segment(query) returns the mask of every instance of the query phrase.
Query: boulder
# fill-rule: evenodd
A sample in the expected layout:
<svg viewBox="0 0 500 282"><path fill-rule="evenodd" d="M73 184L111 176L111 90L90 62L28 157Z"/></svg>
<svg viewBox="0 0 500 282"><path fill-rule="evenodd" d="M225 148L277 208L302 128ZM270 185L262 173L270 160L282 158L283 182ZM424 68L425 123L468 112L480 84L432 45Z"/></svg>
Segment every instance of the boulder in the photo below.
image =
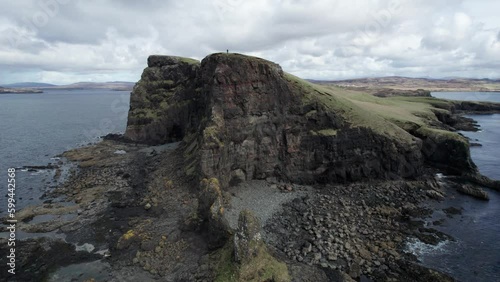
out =
<svg viewBox="0 0 500 282"><path fill-rule="evenodd" d="M477 170L470 158L468 142L458 134L425 126L406 124L402 127L384 118L367 113L365 109L330 90L310 83L284 72L278 64L259 58L237 54L216 53L208 56L200 62L192 59L168 56L151 56L139 82L135 86L131 96L129 116L125 137L136 142L154 144L183 141L181 148L186 156L184 170L187 175L199 179L216 177L223 188L248 180L275 178L282 181L302 184L321 183L341 183L375 179L396 179L415 178L422 174L425 161L447 168L454 173L473 172ZM424 90L421 96L428 96ZM470 108L468 104L460 107Z"/></svg>
<svg viewBox="0 0 500 282"><path fill-rule="evenodd" d="M199 195L198 216L202 221L208 232L208 245L210 249L216 249L222 247L229 239L232 233L231 229L227 220L224 216L224 212L223 199L218 180L214 178L210 179L203 179L200 184L201 191Z"/></svg>
<svg viewBox="0 0 500 282"><path fill-rule="evenodd" d="M457 189L457 191L464 194L469 195L475 198L488 201L489 197L488 193L481 188L477 186L468 184L463 184L465 185L459 185Z"/></svg>

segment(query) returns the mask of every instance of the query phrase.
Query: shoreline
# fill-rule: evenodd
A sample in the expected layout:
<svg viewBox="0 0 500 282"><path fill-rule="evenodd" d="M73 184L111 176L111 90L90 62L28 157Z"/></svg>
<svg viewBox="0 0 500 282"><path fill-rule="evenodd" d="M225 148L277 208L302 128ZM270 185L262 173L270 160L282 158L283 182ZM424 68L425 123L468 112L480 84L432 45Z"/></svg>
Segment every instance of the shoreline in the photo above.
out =
<svg viewBox="0 0 500 282"><path fill-rule="evenodd" d="M62 187L55 189L40 208L31 210L32 214L25 210L18 212L21 221L45 214L77 214L66 222L61 222L61 216L30 226L28 222L19 228L33 232L40 231L45 232L62 231L66 236L63 241L48 239L28 239L28 245L47 244L55 246L65 246L66 254L58 253L60 257L75 256L79 257L70 264L88 263L97 259L114 267L135 265L135 271L144 270L138 277L151 279L165 276L180 275L179 272L168 273L160 271L161 258L153 256L155 247L149 263L141 263L142 253L148 253L149 246L144 248L143 233L155 233L160 243L162 236L156 232L163 227L157 226L161 216L160 199L164 198L163 191L158 191L158 187L153 188L139 187L145 176L133 175L134 168L125 169L126 162L137 167L150 162L158 164L165 156L180 159L174 147L167 149L140 145L128 144L105 140L99 143L66 152L63 155L72 161L78 163L79 168ZM352 209L356 210L361 207L361 212L372 214L370 222L389 217L393 220L382 220L384 228L379 235L376 231L361 230L354 238L359 238L350 242L348 251L353 250L366 256L365 250L384 250L377 261L366 265L356 261L354 265L349 264L337 270L355 275L359 264L359 273L377 279L394 275L391 269L397 266L405 269L406 273L397 275L413 275L427 273L441 277L439 281L451 281L448 277L418 265L416 258L405 253L403 244L409 235L416 236L428 243L436 244L449 237L424 227L418 218L428 213L415 205L403 207L398 205L407 202L421 202L428 200L443 199L445 194L432 177L438 170L430 168L427 180L415 181L374 181L332 186L317 186L310 192L309 207L318 208L323 212L327 210L323 203L325 198L332 200L328 194L347 197L347 202L343 200L337 201L331 208L341 213L344 208L351 214L355 214ZM183 183L178 187L172 188L171 194L192 199L187 201L182 201L183 213L178 214L177 220L183 224L169 228L175 235L163 244L182 245L180 252L185 252L189 247L184 243L202 235L190 230L189 222L196 198L188 183ZM280 238L279 231L286 227L277 228L286 218L297 218L289 209L299 210L293 205L300 205L303 200L302 196L289 199L264 228L273 238ZM300 269L307 266L297 266L298 261L294 254L290 257L285 250L291 252L290 247L284 248L280 240L273 239L267 242L278 257L282 257L294 269L292 273L300 276ZM397 203L396 209L393 205L371 206L358 200L354 201L349 188L357 187L357 193L375 185L381 187L374 189L374 194L368 193L364 197L376 197L387 203ZM106 229L113 227L122 230L97 241L85 234L89 223L92 229ZM384 196L382 191L391 190L398 191L399 187L417 185L421 189L411 189L403 193L413 198L408 199L392 198L399 193L389 193L393 196ZM391 240L385 243L372 245L374 239L358 239L364 236L369 236L373 233L378 238L391 235ZM192 269L201 268L207 270L204 274L195 273L202 276L212 277L213 271L206 262L195 266L191 265ZM140 194L128 199L123 203L126 192L134 182ZM86 191L86 186L102 186L108 180L118 187L112 191L102 188L93 188ZM66 196L65 202L73 202L77 205L64 206L51 201ZM200 255L194 261L202 261L204 256L209 256L209 250L202 246ZM329 261L327 256L322 255L317 264L321 270ZM93 246L81 251L71 250L71 246L86 245ZM350 226L354 227L360 225L356 223L348 225L344 233L347 237L353 233ZM297 243L299 252L303 247L302 239L298 238L291 241ZM118 277L128 270L123 268L112 274ZM283 192L269 183L269 187L289 197L288 192ZM63 259L58 266L61 272L68 263L62 263ZM342 250L336 257L342 256L346 242L342 242ZM130 229L134 233L131 240L127 239ZM114 153L121 150L127 152L123 155ZM90 179L95 179L98 183L89 184ZM111 270L105 267L106 271L100 268L100 273ZM368 244L367 247L358 247L359 244ZM148 228L143 227L143 221L147 222ZM410 215L417 215L412 219L405 217ZM414 190L421 191L415 194L409 192ZM310 267L315 265L313 256ZM130 222L136 222L129 230ZM293 189L291 193L295 193L295 185L292 185ZM163 182L154 186L164 186ZM413 230L408 234L408 226ZM311 244L311 252L315 246ZM123 212L128 209L133 209L128 212ZM152 208L147 209L149 203ZM320 259L327 259L326 263ZM157 264L156 268L150 264ZM302 258L303 263L307 256ZM47 270L46 275L52 272ZM162 206L168 209L172 207ZM135 235L136 229L139 234ZM166 146L176 146L171 144Z"/></svg>
<svg viewBox="0 0 500 282"><path fill-rule="evenodd" d="M393 180L366 180L332 185L300 185L267 177L256 182L247 180L245 172L235 171L234 178L250 185L250 192L259 187L258 199L248 200L244 189L238 186L221 191L217 179L211 178L207 183L217 184L214 189L219 195L216 202L211 205L208 223L200 211L206 203L203 187L194 174L193 155L186 147L197 148L186 136L184 142L150 146L128 142L124 136L110 135L98 143L64 152L62 156L77 167L64 183L44 195L42 204L35 207L28 207L18 212L19 229L37 234L48 234L47 238L28 238L20 249L20 262L30 270L17 277L23 280L42 278L66 277L70 280L81 274L89 279L97 277L101 280L119 280L124 277L141 281L157 279L199 281L212 281L220 276L220 266L232 262L214 259L218 254L211 245L215 235L229 238L238 230L236 218L242 208L252 210L262 223L262 238L272 256L285 263L294 281L302 281L312 275L318 281L340 277L340 282L355 279L434 281L454 281L449 275L418 265L417 258L405 251L407 240L416 240L433 245L452 238L425 224L425 217L433 211L418 205L447 199L445 184L461 188L471 183L463 193L483 197L486 192L474 185L478 183L493 187L499 183L475 173L474 166L467 166L470 175L465 175L444 156L428 159L422 168L423 172L409 179ZM406 128L407 132L416 137L446 145L451 140L448 133L461 129L477 131L477 122L462 116L478 109L500 111L500 105L492 103L452 102L431 109L435 119L429 119L437 131L418 131L414 128ZM460 175L444 184L435 176L442 171L454 171ZM452 149L470 149L470 142L459 140L460 144L452 144ZM57 254L59 258L53 261L36 259L40 246L44 246L41 256L48 258ZM469 156L465 154L453 159L459 162L470 162ZM334 138L338 131L322 131L326 138ZM210 146L223 146L220 140L207 134L215 140ZM222 251L234 248L230 238ZM232 222L231 228L225 230L224 220ZM211 210L214 204L219 205L216 216ZM222 224L213 228L209 219L216 219L211 223ZM51 238L55 233L63 238ZM270 210L270 205L280 206ZM76 274L74 268L81 268Z"/></svg>

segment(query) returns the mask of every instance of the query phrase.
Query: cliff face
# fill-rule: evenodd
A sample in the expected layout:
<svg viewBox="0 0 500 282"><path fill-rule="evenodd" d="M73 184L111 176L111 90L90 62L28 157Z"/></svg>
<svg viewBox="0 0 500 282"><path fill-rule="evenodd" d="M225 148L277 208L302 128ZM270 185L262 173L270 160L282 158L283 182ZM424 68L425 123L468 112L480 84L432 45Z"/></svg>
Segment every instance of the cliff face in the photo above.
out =
<svg viewBox="0 0 500 282"><path fill-rule="evenodd" d="M343 118L342 114L328 111L319 101L309 100L307 90L291 81L278 65L264 60L236 55L217 54L207 57L202 63L202 82L205 86L204 91L210 97L209 108L209 121L203 132L204 139L201 148L201 172L205 175L218 177L224 185L251 179L260 179L275 176L295 182L307 183L316 182L338 182L353 181L368 178L387 178L393 175L404 175L409 163L414 171L408 170L408 177L417 173L422 161L418 146L412 149L362 127L354 128Z"/></svg>
<svg viewBox="0 0 500 282"><path fill-rule="evenodd" d="M148 66L144 71L140 80L135 86L131 96L127 127L125 136L133 141L151 144L159 144L169 142L181 141L185 134L188 127L202 115L198 113L196 101L199 93L197 78L200 65L198 61L178 57L156 56L149 56L148 61Z"/></svg>
<svg viewBox="0 0 500 282"><path fill-rule="evenodd" d="M151 56L148 60L148 65L132 94L128 125L125 136L134 141L155 144L182 140L186 160L185 173L197 177L216 177L223 187L245 180L273 177L300 183L325 182L347 182L365 179L411 178L420 174L424 161L422 140L383 119L378 120L341 97L334 97L310 84L283 72L280 66L262 59L235 54L214 54L205 58L200 64L191 60L175 57Z"/></svg>

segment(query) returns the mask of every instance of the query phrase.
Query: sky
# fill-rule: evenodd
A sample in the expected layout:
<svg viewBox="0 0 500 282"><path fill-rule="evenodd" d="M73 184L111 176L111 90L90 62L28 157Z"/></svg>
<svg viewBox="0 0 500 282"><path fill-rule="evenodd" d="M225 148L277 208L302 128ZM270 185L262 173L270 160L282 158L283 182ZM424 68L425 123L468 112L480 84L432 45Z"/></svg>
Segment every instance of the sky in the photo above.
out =
<svg viewBox="0 0 500 282"><path fill-rule="evenodd" d="M176 1L154 0L0 0L0 84L29 81L62 84L83 81L137 81L146 65L147 57L152 54L175 55L202 59L209 54L226 50L260 57L279 63L284 70L303 78L327 80L335 80L367 77L396 76L443 78L447 77L500 78L500 0L288 0L190 0Z"/></svg>

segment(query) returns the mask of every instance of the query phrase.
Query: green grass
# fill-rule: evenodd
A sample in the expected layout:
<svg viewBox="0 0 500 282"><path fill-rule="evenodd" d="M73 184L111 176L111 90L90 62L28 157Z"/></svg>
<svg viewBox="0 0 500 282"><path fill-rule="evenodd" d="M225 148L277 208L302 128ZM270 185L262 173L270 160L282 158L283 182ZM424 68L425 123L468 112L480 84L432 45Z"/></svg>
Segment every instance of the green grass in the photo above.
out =
<svg viewBox="0 0 500 282"><path fill-rule="evenodd" d="M238 281L238 265L234 262L233 257L234 246L231 239L225 246L214 253L211 258L215 263L215 269L216 273L215 282L223 282Z"/></svg>
<svg viewBox="0 0 500 282"><path fill-rule="evenodd" d="M432 107L436 108L449 110L451 107L455 102L453 101L442 99L431 97L409 97L393 96L395 97L385 98L391 100L398 101L414 103L417 103L426 104Z"/></svg>
<svg viewBox="0 0 500 282"><path fill-rule="evenodd" d="M289 274L287 264L280 262L271 255L268 251L264 243L260 241L254 243L259 245L256 247L258 248L257 255L248 262L244 263L240 266L240 281L252 281L256 282L265 281L269 281L282 282L291 281Z"/></svg>
<svg viewBox="0 0 500 282"><path fill-rule="evenodd" d="M286 282L291 280L289 275L288 268L286 264L275 259L267 250L263 242L258 242L259 246L256 256L249 261L245 261L241 265L235 262L233 257L234 245L232 240L229 240L225 246L211 255L211 259L214 263L216 274L215 281L218 282L243 281L252 281L256 282L265 281Z"/></svg>
<svg viewBox="0 0 500 282"><path fill-rule="evenodd" d="M407 144L413 144L413 136L408 132L415 129L422 135L440 139L451 139L462 142L466 142L464 138L456 133L434 128L430 125L439 123L435 114L436 112L447 113L457 101L451 101L430 97L407 97L397 96L384 98L375 96L361 90L352 90L332 85L323 85L313 84L285 72L285 77L295 91L301 95L304 105L318 102L345 119L351 127L366 127L371 129L375 132L392 138ZM311 131L311 135L335 136L338 132L332 128L318 131ZM306 117L314 116L315 112L306 113Z"/></svg>
<svg viewBox="0 0 500 282"><path fill-rule="evenodd" d="M418 134L432 138L438 141L452 139L463 143L467 143L467 140L462 136L456 133L444 130L434 128L426 127L422 127L417 130Z"/></svg>
<svg viewBox="0 0 500 282"><path fill-rule="evenodd" d="M321 136L336 136L337 134L337 130L333 129L324 129L317 132L317 134Z"/></svg>
<svg viewBox="0 0 500 282"><path fill-rule="evenodd" d="M372 129L374 132L394 138L404 143L413 143L413 139L411 135L391 121L391 119L401 119L399 115L406 112L397 113L397 108L390 108L397 103L389 103L379 98L366 93L348 90L343 88L332 86L327 87L320 85L310 83L286 72L285 77L290 83L296 92L301 95L304 104L320 103L330 110L341 116L348 122L351 127L366 127ZM418 121L415 117L408 114L403 120L409 120ZM387 109L392 109L388 113Z"/></svg>

